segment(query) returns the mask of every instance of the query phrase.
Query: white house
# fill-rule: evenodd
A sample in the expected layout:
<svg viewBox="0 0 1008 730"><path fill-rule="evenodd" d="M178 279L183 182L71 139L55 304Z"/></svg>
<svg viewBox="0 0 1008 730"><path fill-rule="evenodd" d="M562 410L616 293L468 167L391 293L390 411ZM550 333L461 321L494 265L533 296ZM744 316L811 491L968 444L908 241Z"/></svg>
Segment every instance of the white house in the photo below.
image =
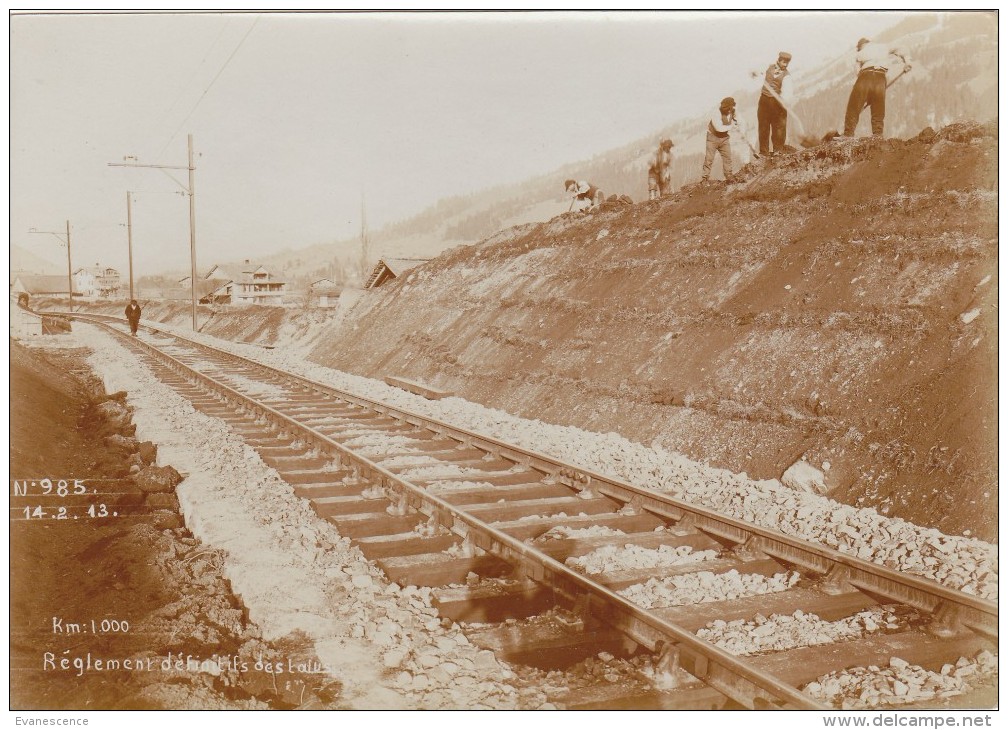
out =
<svg viewBox="0 0 1008 730"><path fill-rule="evenodd" d="M282 305L285 292L286 282L279 278L275 278L266 268L260 265L253 264L246 259L240 277L231 283L231 303L240 305L255 304L278 306Z"/></svg>
<svg viewBox="0 0 1008 730"><path fill-rule="evenodd" d="M113 298L117 297L121 286L121 275L116 269L109 267L103 267L97 263L92 267L79 268L73 275L75 292L79 292L86 297L96 297Z"/></svg>

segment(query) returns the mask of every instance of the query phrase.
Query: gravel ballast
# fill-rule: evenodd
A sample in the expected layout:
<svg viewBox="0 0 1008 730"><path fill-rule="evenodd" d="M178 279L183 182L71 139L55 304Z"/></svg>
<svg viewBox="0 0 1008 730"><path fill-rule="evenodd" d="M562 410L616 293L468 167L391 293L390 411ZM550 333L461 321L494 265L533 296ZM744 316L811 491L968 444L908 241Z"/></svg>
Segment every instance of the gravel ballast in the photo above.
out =
<svg viewBox="0 0 1008 730"><path fill-rule="evenodd" d="M359 707L540 707L546 697L510 683L510 670L487 653L459 643L471 656L441 659L461 672L445 676L432 665L437 636L463 636L454 628L441 628L427 594L408 595L391 585L351 545L311 511L272 470L216 420L204 417L166 387L151 382L152 376L106 336L81 327L83 341L95 349L96 372L111 372L109 389L123 389L152 408L148 423L137 407L139 429L178 429L172 448L190 452L185 462L169 448L163 458L195 474L178 488L183 507L202 527L201 540L227 548L236 590L249 604L251 618L280 633L300 628L314 638L321 658L334 660L334 676L346 682ZM456 398L429 401L376 381L343 373L292 358L280 350L268 351L197 335L195 339L342 389L559 458L709 508L945 584L993 600L997 599L997 546L964 536L951 536L817 496L788 489L775 480L757 480L700 464L674 453L629 442L615 434L600 434L523 419ZM742 576L704 573L650 581L624 589L623 594L646 607L669 606L784 590L797 579L795 574ZM294 573L307 568L335 583L324 588L293 579L290 586L255 588L264 577L262 566L243 560L243 542L229 533L223 515L256 502L256 515L247 521L261 531L259 549L268 544L298 551ZM404 475L430 479L465 475L419 468ZM395 632L394 625L423 627L416 636ZM807 637L829 634L821 625L809 623ZM384 443L361 437L377 458ZM851 679L844 694L838 707L857 693ZM291 611L267 606L283 595ZM389 640L389 649L375 653L373 641ZM251 611L257 591L263 604L260 615ZM250 581L249 600L239 585L242 578ZM835 698L836 680L823 691ZM341 602L355 607L332 609L326 606ZM558 537L590 536L576 531ZM158 388L172 396L151 396ZM459 705L459 693L472 703ZM277 567L268 563L271 581Z"/></svg>
<svg viewBox="0 0 1008 730"><path fill-rule="evenodd" d="M281 349L271 350L217 339L161 324L163 328L230 352L307 377L363 397L383 400L397 407L528 448L641 487L672 494L678 498L795 537L826 545L839 551L902 572L929 578L949 587L993 601L998 599L998 550L994 544L964 536L954 536L879 514L875 509L843 505L823 496L791 490L776 480L758 480L692 461L683 455L629 441L615 433L595 433L568 426L559 426L521 418L454 397L431 401L378 381L333 370L304 360ZM435 479L459 474L418 471L409 473L416 478Z"/></svg>

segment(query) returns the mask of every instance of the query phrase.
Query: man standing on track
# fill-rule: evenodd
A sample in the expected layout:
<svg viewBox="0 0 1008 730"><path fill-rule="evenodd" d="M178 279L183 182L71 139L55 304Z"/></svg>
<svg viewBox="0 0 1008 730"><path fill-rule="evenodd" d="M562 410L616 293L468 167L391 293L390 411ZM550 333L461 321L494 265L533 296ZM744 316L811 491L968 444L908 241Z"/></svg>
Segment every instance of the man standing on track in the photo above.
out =
<svg viewBox="0 0 1008 730"><path fill-rule="evenodd" d="M133 299L124 311L130 327L132 336L137 336L138 328L142 310L135 299Z"/></svg>
<svg viewBox="0 0 1008 730"><path fill-rule="evenodd" d="M873 136L882 136L884 127L886 91L887 87L886 75L895 58L899 58L903 64L903 73L910 71L911 66L904 52L899 49L873 42L866 38L858 40L856 61L858 66L858 77L849 97L845 118L844 136L853 136L861 114L866 106L871 106L871 124Z"/></svg>
<svg viewBox="0 0 1008 730"><path fill-rule="evenodd" d="M765 74L757 110L759 145L759 155L766 157L782 152L786 142L787 122L788 112L785 104L790 98L790 83L788 66L792 57L790 53L782 51L779 55L777 62L769 67ZM773 149L771 153L771 141Z"/></svg>

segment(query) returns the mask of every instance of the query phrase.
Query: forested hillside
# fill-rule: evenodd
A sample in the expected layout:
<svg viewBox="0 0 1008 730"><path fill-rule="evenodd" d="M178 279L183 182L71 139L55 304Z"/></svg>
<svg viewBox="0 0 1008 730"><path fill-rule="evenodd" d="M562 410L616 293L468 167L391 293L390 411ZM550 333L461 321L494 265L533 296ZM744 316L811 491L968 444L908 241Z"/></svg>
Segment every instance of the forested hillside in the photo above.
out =
<svg viewBox="0 0 1008 730"><path fill-rule="evenodd" d="M451 247L477 242L503 228L525 222L545 221L567 210L568 200L561 187L565 178L589 179L607 194L627 194L637 202L647 198L646 166L648 158L661 135L675 140L672 176L675 188L698 179L702 167L705 118L678 119L649 136L523 182L445 199L415 216L372 233L369 259L373 262L382 256L434 256ZM959 120L991 121L997 117L997 15L993 12L914 16L875 39L898 46L908 53L913 63L912 71L895 82L887 97L886 137L907 138L930 126L936 129ZM802 139L818 141L829 130L841 131L847 99L855 78L854 49L857 39L851 38L851 52L816 69L796 71L794 79L797 99L789 125L789 144L799 147ZM278 254L263 261L270 267L286 272L289 280L320 278L352 279L362 253L359 240L342 240ZM738 99L740 118L750 127L750 140L755 143L758 80L751 89L724 90ZM766 59L753 59L753 72L765 68ZM866 112L857 133L868 134ZM734 150L746 162L747 150ZM719 176L720 162L715 165L715 176ZM799 58L791 66L801 69Z"/></svg>

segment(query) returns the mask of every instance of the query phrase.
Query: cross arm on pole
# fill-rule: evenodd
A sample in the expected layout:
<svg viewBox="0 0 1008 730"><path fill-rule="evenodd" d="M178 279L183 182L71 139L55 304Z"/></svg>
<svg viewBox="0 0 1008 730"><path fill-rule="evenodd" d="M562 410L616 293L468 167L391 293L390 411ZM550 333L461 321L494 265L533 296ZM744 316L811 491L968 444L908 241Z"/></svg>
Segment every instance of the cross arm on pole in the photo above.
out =
<svg viewBox="0 0 1008 730"><path fill-rule="evenodd" d="M66 244L65 233L61 232L49 231L41 231L34 228L30 228L28 233L41 234L48 234L56 237L59 242L65 246Z"/></svg>
<svg viewBox="0 0 1008 730"><path fill-rule="evenodd" d="M162 169L166 169L187 170L192 169L187 166L160 165L152 164L128 163L107 163L108 166L121 167L155 168Z"/></svg>

